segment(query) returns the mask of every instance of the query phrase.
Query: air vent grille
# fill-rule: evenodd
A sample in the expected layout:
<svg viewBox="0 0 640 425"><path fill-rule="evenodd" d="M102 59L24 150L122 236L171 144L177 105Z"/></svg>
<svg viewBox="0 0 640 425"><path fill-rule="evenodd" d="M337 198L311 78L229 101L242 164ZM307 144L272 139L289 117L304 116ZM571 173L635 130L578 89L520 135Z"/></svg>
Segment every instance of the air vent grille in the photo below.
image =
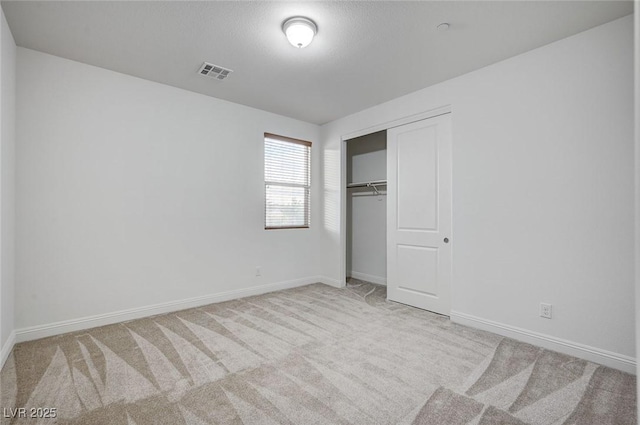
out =
<svg viewBox="0 0 640 425"><path fill-rule="evenodd" d="M204 62L200 68L198 72L201 75L218 80L223 80L227 78L233 71L230 69L206 62Z"/></svg>

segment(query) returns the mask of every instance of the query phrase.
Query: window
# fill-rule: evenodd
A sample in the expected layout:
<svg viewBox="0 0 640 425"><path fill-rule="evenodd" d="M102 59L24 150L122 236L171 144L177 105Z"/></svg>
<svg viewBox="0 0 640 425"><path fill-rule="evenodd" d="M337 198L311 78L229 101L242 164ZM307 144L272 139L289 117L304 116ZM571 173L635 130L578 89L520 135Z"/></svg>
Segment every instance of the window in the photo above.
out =
<svg viewBox="0 0 640 425"><path fill-rule="evenodd" d="M310 212L309 200L310 194L310 158L311 142L265 133L264 137L265 159L265 229L302 228L309 228Z"/></svg>

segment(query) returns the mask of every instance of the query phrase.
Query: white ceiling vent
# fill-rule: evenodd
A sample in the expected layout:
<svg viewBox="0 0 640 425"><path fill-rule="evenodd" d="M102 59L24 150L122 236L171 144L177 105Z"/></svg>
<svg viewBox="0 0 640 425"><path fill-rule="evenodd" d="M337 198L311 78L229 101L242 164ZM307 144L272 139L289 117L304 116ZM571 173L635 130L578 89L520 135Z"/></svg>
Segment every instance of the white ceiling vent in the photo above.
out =
<svg viewBox="0 0 640 425"><path fill-rule="evenodd" d="M204 62L198 72L201 75L209 77L218 80L223 80L227 78L233 71L229 69L216 65L206 62Z"/></svg>

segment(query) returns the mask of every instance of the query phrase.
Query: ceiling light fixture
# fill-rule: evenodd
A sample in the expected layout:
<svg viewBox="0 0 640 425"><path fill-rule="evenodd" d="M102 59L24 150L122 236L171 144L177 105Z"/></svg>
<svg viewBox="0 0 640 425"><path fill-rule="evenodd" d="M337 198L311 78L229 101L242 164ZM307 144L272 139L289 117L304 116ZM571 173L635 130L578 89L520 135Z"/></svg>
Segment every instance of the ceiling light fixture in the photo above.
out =
<svg viewBox="0 0 640 425"><path fill-rule="evenodd" d="M309 19L304 17L293 17L286 20L283 24L282 29L290 43L297 48L303 48L310 44L317 32L317 27L315 23Z"/></svg>

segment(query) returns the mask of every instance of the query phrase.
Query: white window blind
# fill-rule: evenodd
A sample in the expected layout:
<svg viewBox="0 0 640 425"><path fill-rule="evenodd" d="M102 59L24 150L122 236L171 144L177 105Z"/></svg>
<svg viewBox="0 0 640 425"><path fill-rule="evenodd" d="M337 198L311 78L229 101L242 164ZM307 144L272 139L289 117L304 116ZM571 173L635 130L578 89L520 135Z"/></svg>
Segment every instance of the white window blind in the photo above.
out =
<svg viewBox="0 0 640 425"><path fill-rule="evenodd" d="M264 137L265 143L265 193L266 197L265 212L265 229L300 228L308 228L310 219L310 207L309 203L310 191L310 158L311 142L265 133Z"/></svg>

